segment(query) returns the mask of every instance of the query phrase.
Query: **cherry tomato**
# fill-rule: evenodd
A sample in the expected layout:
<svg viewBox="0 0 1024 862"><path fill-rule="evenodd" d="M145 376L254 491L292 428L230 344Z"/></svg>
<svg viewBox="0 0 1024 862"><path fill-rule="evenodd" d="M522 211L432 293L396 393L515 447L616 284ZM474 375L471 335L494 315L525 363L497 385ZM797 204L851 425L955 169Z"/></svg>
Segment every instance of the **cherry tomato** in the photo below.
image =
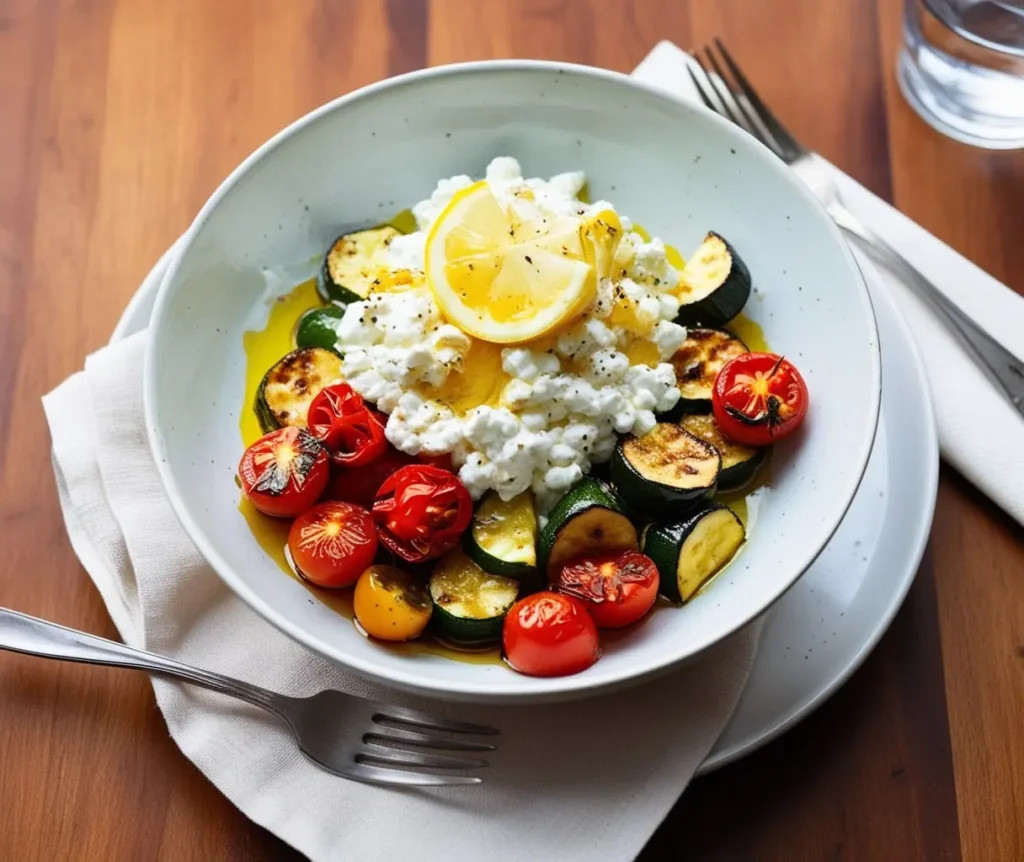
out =
<svg viewBox="0 0 1024 862"><path fill-rule="evenodd" d="M387 478L401 467L416 463L416 458L389 446L381 457L364 466L350 467L334 466L328 487L324 495L325 499L348 501L369 509L373 506L373 502L378 490Z"/></svg>
<svg viewBox="0 0 1024 862"><path fill-rule="evenodd" d="M604 629L621 628L637 621L646 615L656 600L659 584L659 574L653 560L637 551L628 551L572 560L562 568L558 588L560 592L581 599L597 626Z"/></svg>
<svg viewBox="0 0 1024 862"><path fill-rule="evenodd" d="M364 570L373 562L378 544L372 517L367 510L349 503L332 501L319 504L299 515L292 524L288 537L288 547L294 564L300 575L316 585L331 588L347 587L355 583Z"/></svg>
<svg viewBox="0 0 1024 862"><path fill-rule="evenodd" d="M422 633L430 619L433 606L430 595L422 582L410 574L393 566L379 564L370 566L359 576L354 593L354 611L358 621L369 636L382 640L393 641L406 641L417 637Z"/></svg>
<svg viewBox="0 0 1024 862"><path fill-rule="evenodd" d="M373 513L381 543L395 554L408 562L417 562L439 556L456 545L472 518L472 501L467 490L453 474L437 467L416 464L400 468L385 481L377 493L373 507Z"/></svg>
<svg viewBox="0 0 1024 862"><path fill-rule="evenodd" d="M581 601L567 595L546 591L533 594L516 602L508 612L503 625L503 654L507 662L516 670L527 675L548 677L570 675L586 669L599 659L600 651L597 627Z"/></svg>
<svg viewBox="0 0 1024 862"><path fill-rule="evenodd" d="M362 397L345 382L326 387L311 401L307 416L307 425L311 433L323 442L335 463L351 466L360 466L370 463L382 455L387 447L384 431L386 420L382 421L380 415L366 406Z"/></svg>
<svg viewBox="0 0 1024 862"><path fill-rule="evenodd" d="M715 419L726 436L738 442L752 446L766 446L792 433L802 423L808 407L808 390L802 377L793 364L783 357L775 354L751 352L738 356L724 365L716 377L712 395L712 403Z"/></svg>
<svg viewBox="0 0 1024 862"><path fill-rule="evenodd" d="M319 441L304 429L292 425L274 431L262 437L247 448L240 461L238 473L243 493L258 511L271 516L285 518L295 517L315 503L326 487L329 477L329 458Z"/></svg>

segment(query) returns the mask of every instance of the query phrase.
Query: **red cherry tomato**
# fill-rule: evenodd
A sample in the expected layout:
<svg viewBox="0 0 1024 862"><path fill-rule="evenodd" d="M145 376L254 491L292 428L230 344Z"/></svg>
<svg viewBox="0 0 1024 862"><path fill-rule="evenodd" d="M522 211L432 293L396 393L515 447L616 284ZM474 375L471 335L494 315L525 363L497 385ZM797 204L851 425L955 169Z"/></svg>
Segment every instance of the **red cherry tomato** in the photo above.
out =
<svg viewBox="0 0 1024 862"><path fill-rule="evenodd" d="M577 673L591 666L599 658L600 650L597 627L581 601L564 594L545 591L533 594L516 602L506 616L503 626L503 654L506 660L515 670L528 675L545 677L562 676Z"/></svg>
<svg viewBox="0 0 1024 862"><path fill-rule="evenodd" d="M319 504L299 515L292 524L288 537L288 547L294 564L300 575L316 585L331 588L347 587L355 583L363 571L373 563L378 543L371 514L366 510L350 503L333 501Z"/></svg>
<svg viewBox="0 0 1024 862"><path fill-rule="evenodd" d="M558 587L560 592L581 599L598 627L604 629L621 628L637 621L646 615L656 600L659 584L659 574L653 560L637 551L628 550L617 554L613 553L589 558L576 558L565 565L561 571Z"/></svg>
<svg viewBox="0 0 1024 862"><path fill-rule="evenodd" d="M386 479L400 468L417 462L414 457L389 446L382 456L366 465L354 467L333 466L330 482L324 495L325 499L347 501L371 509L377 492Z"/></svg>
<svg viewBox="0 0 1024 862"><path fill-rule="evenodd" d="M799 427L807 411L809 395L805 382L796 367L783 357L775 354L751 352L738 356L724 365L716 377L712 395L712 404L715 418L724 435L736 441L751 446L766 446L790 434Z"/></svg>
<svg viewBox="0 0 1024 862"><path fill-rule="evenodd" d="M382 455L387 447L384 431L385 420L365 405L363 398L344 382L326 387L318 393L311 403L307 415L307 425L311 433L323 442L335 463L350 466L360 466L370 463Z"/></svg>
<svg viewBox="0 0 1024 862"><path fill-rule="evenodd" d="M274 517L289 518L296 516L314 504L326 487L329 477L329 458L319 441L304 429L288 426L267 434L248 447L241 458L238 473L243 493L258 511Z"/></svg>
<svg viewBox="0 0 1024 862"><path fill-rule="evenodd" d="M453 474L437 467L416 464L402 467L390 476L379 489L372 509L381 543L395 554L408 562L417 562L439 556L456 545L472 518L472 500L467 490Z"/></svg>

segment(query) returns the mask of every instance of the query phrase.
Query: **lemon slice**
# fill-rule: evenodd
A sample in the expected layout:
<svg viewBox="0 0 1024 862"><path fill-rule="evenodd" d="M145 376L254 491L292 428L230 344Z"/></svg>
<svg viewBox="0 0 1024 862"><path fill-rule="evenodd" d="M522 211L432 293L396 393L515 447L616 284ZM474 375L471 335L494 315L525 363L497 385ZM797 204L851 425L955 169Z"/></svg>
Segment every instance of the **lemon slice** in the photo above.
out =
<svg viewBox="0 0 1024 862"><path fill-rule="evenodd" d="M542 223L514 224L490 191L485 180L459 191L433 224L426 244L425 265L429 286L445 317L465 332L485 341L504 344L523 342L543 335L581 313L596 293L596 277L579 224L566 219L546 226Z"/></svg>

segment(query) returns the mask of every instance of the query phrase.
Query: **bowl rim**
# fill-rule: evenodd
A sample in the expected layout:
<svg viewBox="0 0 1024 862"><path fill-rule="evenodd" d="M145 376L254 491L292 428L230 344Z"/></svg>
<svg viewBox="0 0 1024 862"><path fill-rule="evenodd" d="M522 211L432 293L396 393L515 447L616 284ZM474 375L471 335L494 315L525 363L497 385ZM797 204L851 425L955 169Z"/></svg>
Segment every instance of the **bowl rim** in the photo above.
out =
<svg viewBox="0 0 1024 862"><path fill-rule="evenodd" d="M539 60L506 59L464 62L425 68L378 81L333 99L303 115L265 141L232 170L208 198L185 233L160 283L149 327L158 330L170 304L173 284L183 261L204 223L254 165L295 135L328 114L388 90L411 86L430 79L487 72L540 72L573 74L624 86L702 115L725 135L752 151L768 169L786 177L792 188L818 211L854 275L870 335L869 358L872 396L869 423L855 453L857 466L839 496L845 497L839 515L815 548L809 546L805 556L794 563L792 575L760 610L738 617L730 627L712 634L682 652L669 652L637 669L621 670L595 679L589 674L550 678L530 678L529 690L495 691L482 682L424 679L413 662L409 672L385 670L371 660L351 656L314 636L276 610L251 587L206 540L205 533L180 494L156 417L157 391L155 338L147 338L143 372L143 402L146 431L155 466L176 517L207 562L232 591L274 626L305 647L381 685L429 697L500 703L542 702L587 697L636 684L668 672L699 655L759 619L791 588L823 551L846 514L861 483L877 433L881 400L881 359L876 314L862 269L820 201L767 147L707 107L623 73L580 64Z"/></svg>

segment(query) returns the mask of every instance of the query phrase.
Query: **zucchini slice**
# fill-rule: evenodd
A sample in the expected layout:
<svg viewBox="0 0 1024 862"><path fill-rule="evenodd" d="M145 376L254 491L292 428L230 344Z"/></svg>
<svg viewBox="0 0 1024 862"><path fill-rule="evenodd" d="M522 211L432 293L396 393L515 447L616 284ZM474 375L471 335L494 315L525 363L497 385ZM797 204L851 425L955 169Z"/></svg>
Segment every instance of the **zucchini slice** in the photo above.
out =
<svg viewBox="0 0 1024 862"><path fill-rule="evenodd" d="M645 531L643 552L653 560L659 571L661 592L673 602L686 603L734 557L746 538L744 526L735 513L725 506L713 504L680 521L667 524L653 524Z"/></svg>
<svg viewBox="0 0 1024 862"><path fill-rule="evenodd" d="M710 413L713 386L718 373L728 361L749 351L747 347L739 338L722 330L702 328L688 329L687 337L683 344L670 360L674 368L681 397L677 408L680 413Z"/></svg>
<svg viewBox="0 0 1024 862"><path fill-rule="evenodd" d="M691 414L683 417L680 424L683 429L714 447L720 453L722 461L718 482L718 491L732 491L743 487L751 481L760 466L764 461L767 449L751 447L728 439L722 432L712 415Z"/></svg>
<svg viewBox="0 0 1024 862"><path fill-rule="evenodd" d="M384 226L343 235L333 242L326 254L317 278L317 291L325 302L335 302L345 304L365 299L382 274L390 271L388 260L388 248L394 237L401 234L395 227Z"/></svg>
<svg viewBox="0 0 1024 862"><path fill-rule="evenodd" d="M456 548L440 559L429 579L429 591L434 606L432 625L438 636L462 643L475 643L500 639L504 617L517 599L520 585L517 580L487 573L460 548Z"/></svg>
<svg viewBox="0 0 1024 862"><path fill-rule="evenodd" d="M562 568L569 560L582 555L591 555L639 549L637 530L625 513L625 507L613 490L595 478L586 478L569 490L550 512L548 522L540 534L538 544L541 569L546 573L549 583L557 583Z"/></svg>
<svg viewBox="0 0 1024 862"><path fill-rule="evenodd" d="M651 515L688 508L697 501L714 495L721 467L721 456L716 448L673 423L658 423L651 431L640 437L631 436L619 441L611 460L611 477L616 488L628 504L638 511Z"/></svg>
<svg viewBox="0 0 1024 862"><path fill-rule="evenodd" d="M267 371L257 391L254 408L262 429L266 433L287 425L305 427L309 404L323 388L341 379L341 358L330 350L314 347L292 351Z"/></svg>
<svg viewBox="0 0 1024 862"><path fill-rule="evenodd" d="M700 246L687 263L681 275L678 297L681 303L676 322L688 326L701 325L715 327L725 325L740 312L749 298L752 284L749 270L731 245L722 236L710 231Z"/></svg>
<svg viewBox="0 0 1024 862"><path fill-rule="evenodd" d="M534 579L536 570L537 519L532 492L527 491L505 502L496 492L492 491L486 495L474 514L470 528L465 534L465 550L468 556L486 572L522 581Z"/></svg>
<svg viewBox="0 0 1024 862"><path fill-rule="evenodd" d="M310 309L301 315L296 325L295 334L295 343L298 348L318 347L336 352L336 346L338 339L336 327L338 322L344 315L344 310L336 305L332 304Z"/></svg>

